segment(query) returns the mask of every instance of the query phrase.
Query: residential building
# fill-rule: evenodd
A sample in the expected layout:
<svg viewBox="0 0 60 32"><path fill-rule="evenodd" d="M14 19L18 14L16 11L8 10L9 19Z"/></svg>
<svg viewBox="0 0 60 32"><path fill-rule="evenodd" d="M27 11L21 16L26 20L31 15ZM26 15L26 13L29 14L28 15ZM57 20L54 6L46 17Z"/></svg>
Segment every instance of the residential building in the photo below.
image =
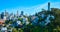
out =
<svg viewBox="0 0 60 32"><path fill-rule="evenodd" d="M7 27L2 27L1 30L1 32L7 32Z"/></svg>

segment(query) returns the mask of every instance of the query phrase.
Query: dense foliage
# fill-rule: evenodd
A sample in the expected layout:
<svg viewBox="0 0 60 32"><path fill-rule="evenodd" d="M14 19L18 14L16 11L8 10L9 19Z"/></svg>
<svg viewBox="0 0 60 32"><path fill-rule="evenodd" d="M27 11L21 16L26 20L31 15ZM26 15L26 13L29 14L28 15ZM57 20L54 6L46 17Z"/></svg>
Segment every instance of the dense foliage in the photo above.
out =
<svg viewBox="0 0 60 32"><path fill-rule="evenodd" d="M22 32L60 32L60 9L56 8L51 8L51 11L44 10L35 14L35 16L38 16L39 20L38 19L38 23L42 21L46 21L45 20L49 14L50 16L53 15L54 17L54 19L53 19L50 17L49 21L50 19L50 23L45 26L41 26L39 23L36 27L36 25L31 25L31 19L30 18L31 16L28 17L28 21L30 22L29 25L24 26L24 28L19 28L15 27L13 28L13 32L19 32L17 31ZM6 25L10 23L11 24L12 24L11 20L10 22L6 20ZM41 17L41 14L44 14L44 18ZM22 19L20 17L18 20L22 21Z"/></svg>

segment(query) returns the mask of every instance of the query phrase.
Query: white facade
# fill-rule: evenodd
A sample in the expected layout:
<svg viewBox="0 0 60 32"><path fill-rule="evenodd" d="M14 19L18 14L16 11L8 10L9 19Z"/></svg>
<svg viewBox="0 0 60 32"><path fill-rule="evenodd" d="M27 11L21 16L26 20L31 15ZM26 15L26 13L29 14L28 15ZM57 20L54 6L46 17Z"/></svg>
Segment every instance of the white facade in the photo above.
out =
<svg viewBox="0 0 60 32"><path fill-rule="evenodd" d="M2 26L1 31L7 31L7 27L3 27Z"/></svg>
<svg viewBox="0 0 60 32"><path fill-rule="evenodd" d="M17 24L20 25L22 24L21 21L17 21Z"/></svg>
<svg viewBox="0 0 60 32"><path fill-rule="evenodd" d="M7 18L5 15L3 19L6 20Z"/></svg>

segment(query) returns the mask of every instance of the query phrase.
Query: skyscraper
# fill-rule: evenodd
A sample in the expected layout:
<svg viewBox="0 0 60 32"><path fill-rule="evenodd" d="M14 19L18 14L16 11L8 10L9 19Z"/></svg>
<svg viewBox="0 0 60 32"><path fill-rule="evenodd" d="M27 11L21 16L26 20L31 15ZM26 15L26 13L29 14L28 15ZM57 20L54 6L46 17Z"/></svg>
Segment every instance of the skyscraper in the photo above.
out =
<svg viewBox="0 0 60 32"><path fill-rule="evenodd" d="M7 19L7 15L8 15L6 11L7 10L5 10L3 19L6 20Z"/></svg>
<svg viewBox="0 0 60 32"><path fill-rule="evenodd" d="M4 16L6 16L6 12L7 13L5 9Z"/></svg>
<svg viewBox="0 0 60 32"><path fill-rule="evenodd" d="M21 11L21 15L23 15L23 13L25 12Z"/></svg>
<svg viewBox="0 0 60 32"><path fill-rule="evenodd" d="M17 9L17 19L19 16L18 10Z"/></svg>
<svg viewBox="0 0 60 32"><path fill-rule="evenodd" d="M50 11L50 2L48 2L48 11Z"/></svg>
<svg viewBox="0 0 60 32"><path fill-rule="evenodd" d="M4 12L2 12L1 15L1 19L5 18L4 17Z"/></svg>

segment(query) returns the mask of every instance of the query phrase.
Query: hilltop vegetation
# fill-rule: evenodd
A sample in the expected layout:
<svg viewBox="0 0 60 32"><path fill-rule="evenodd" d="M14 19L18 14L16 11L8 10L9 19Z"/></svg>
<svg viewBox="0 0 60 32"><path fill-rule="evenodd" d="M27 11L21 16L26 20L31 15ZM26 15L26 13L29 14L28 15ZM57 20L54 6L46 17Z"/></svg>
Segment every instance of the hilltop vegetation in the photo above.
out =
<svg viewBox="0 0 60 32"><path fill-rule="evenodd" d="M51 8L51 11L44 10L44 9L40 12L36 13L35 16L37 16L39 19L37 23L37 25L31 25L31 22L30 16L28 17L27 17L29 22L30 22L28 25L24 26L24 28L20 28L16 27L13 29L13 32L17 32L19 29L19 32L60 32L60 9L56 8ZM47 19L48 15L53 16L53 18L51 17L49 17L49 21L50 21L47 25L43 24L43 25L38 24L43 21L45 23L46 21L45 20ZM10 23L11 25L12 22L11 21L7 23L6 21L6 25ZM18 20L22 21L22 19L20 17ZM44 14L44 16L41 16L41 14ZM48 21L47 20L47 22L48 22Z"/></svg>

